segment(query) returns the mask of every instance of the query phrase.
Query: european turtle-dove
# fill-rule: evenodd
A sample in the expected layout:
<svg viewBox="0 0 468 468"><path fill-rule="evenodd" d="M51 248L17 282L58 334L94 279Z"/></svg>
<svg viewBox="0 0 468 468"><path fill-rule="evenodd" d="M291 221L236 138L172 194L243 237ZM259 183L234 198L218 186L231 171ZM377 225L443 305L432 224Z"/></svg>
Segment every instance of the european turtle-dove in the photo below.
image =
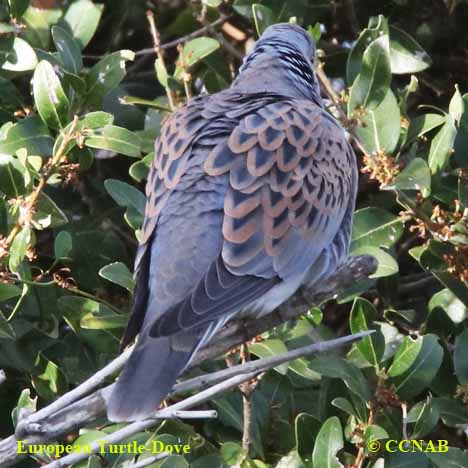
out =
<svg viewBox="0 0 468 468"><path fill-rule="evenodd" d="M288 298L303 284L324 281L347 257L357 185L357 173L355 155L340 124L324 110L314 69L315 49L312 39L302 28L289 24L277 24L266 29L240 68L238 76L228 89L212 95L201 95L173 113L164 124L155 147L155 156L146 188L147 200L145 218L135 266L136 282L133 310L123 341L125 346L139 333L138 341L108 401L108 418L113 421L137 420L150 416L169 392L198 349L206 345L216 332L233 316L260 317L274 309Z"/></svg>

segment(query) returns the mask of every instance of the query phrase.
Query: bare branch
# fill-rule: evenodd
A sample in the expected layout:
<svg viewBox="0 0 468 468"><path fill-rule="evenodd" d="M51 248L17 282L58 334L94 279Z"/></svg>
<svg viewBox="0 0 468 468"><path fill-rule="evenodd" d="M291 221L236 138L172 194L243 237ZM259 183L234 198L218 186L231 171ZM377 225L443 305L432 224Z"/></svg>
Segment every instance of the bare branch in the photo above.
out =
<svg viewBox="0 0 468 468"><path fill-rule="evenodd" d="M37 424L41 425L41 421L47 420L51 416L70 406L73 403L79 400L104 383L107 378L121 369L131 354L131 348L127 348L126 350L109 364L94 374L94 375L77 387L64 395L54 402L30 416L27 421L20 421L16 429L16 435L20 438L24 435L30 432L31 425Z"/></svg>
<svg viewBox="0 0 468 468"><path fill-rule="evenodd" d="M117 443L133 435L157 424L159 420L180 417L188 415L192 412L182 411L210 400L220 394L254 378L261 372L275 366L320 350L331 349L361 338L373 332L368 331L303 347L283 354L250 362L236 366L237 372L234 376L181 401L156 412L153 418L132 423L122 429L94 442L90 447L90 452L95 453L101 451L102 447ZM59 468L73 464L89 457L90 453L76 453L70 454L45 466L44 468ZM211 417L217 413L200 411L191 413L200 416L207 415Z"/></svg>
<svg viewBox="0 0 468 468"><path fill-rule="evenodd" d="M101 385L109 377L120 370L131 352L130 347L120 356L85 382L50 405L20 422L15 435L0 441L0 467L9 466L23 456L17 453L17 440L24 440L25 444L43 443L68 433L74 429L89 424L105 413L106 404L105 399L112 385L85 396ZM359 281L366 278L376 270L376 260L369 256L352 257L345 265L323 284L318 289L303 287L288 301L275 311L259 320L234 321L226 327L212 343L197 354L191 367L198 365L201 361L217 356L271 328L306 312L312 304L318 304L335 296L340 292ZM235 366L212 374L194 378L175 385L172 394L178 394L210 385L218 385L223 383L242 372L244 376L248 380L269 368L303 355L327 350L354 340L357 336L351 336L314 344L307 347L291 351L283 355L250 362L240 366ZM157 414L159 418L168 416L167 410L175 411L188 408L188 406L178 407L174 405ZM194 401L189 398L180 403Z"/></svg>
<svg viewBox="0 0 468 468"><path fill-rule="evenodd" d="M324 72L321 64L316 70L317 76L325 92L333 103L338 113L340 120L350 133L354 142L364 156L367 152L363 145L357 136L354 130L355 124L352 124L350 120L342 109L342 105L339 97L334 90L328 78Z"/></svg>
<svg viewBox="0 0 468 468"><path fill-rule="evenodd" d="M162 47L160 43L160 36L155 24L154 15L152 11L148 10L146 14L147 18L150 28L151 35L153 39L154 46L152 52L156 54L163 68L167 68L166 67L164 59L164 55ZM170 108L173 110L175 109L175 99L171 90L166 86L166 92Z"/></svg>
<svg viewBox="0 0 468 468"><path fill-rule="evenodd" d="M218 19L189 34L175 40L168 42L164 44L160 45L160 50L164 50L169 49L175 47L180 44L192 39L200 36L206 32L210 31L214 28L228 20L231 16L221 15ZM147 49L142 49L136 52L135 55L138 56L150 54L154 54L155 51L154 48L145 48Z"/></svg>
<svg viewBox="0 0 468 468"><path fill-rule="evenodd" d="M187 409L198 404L203 403L224 392L255 376L255 372L237 375L226 381L220 383L182 401L156 412L154 418L132 423L117 431L105 437L90 444L90 449L91 454L98 453L102 448L119 442L137 433L147 429L157 424L160 420L174 417L178 410ZM90 453L73 453L59 459L45 466L44 468L61 468L76 463L89 457Z"/></svg>

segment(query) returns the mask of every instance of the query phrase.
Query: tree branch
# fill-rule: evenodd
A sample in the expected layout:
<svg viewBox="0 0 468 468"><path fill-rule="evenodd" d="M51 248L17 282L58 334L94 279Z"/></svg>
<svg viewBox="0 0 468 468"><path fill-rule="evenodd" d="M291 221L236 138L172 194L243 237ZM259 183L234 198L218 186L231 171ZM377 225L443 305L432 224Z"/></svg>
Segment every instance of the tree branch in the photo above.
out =
<svg viewBox="0 0 468 468"><path fill-rule="evenodd" d="M168 42L164 44L160 45L160 50L164 50L175 47L180 44L192 39L200 36L204 33L210 31L218 25L222 24L231 17L226 15L221 15L218 19L189 34L175 40ZM154 47L150 48L142 49L136 52L135 55L138 56L150 54L154 54L155 50Z"/></svg>
<svg viewBox="0 0 468 468"><path fill-rule="evenodd" d="M64 435L76 428L85 426L104 414L106 407L105 399L111 390L112 385L85 396L99 386L123 366L131 351L130 347L121 355L85 382L47 407L20 421L15 434L0 442L0 468L9 466L25 456L17 453L17 440L24 440L25 444L43 443ZM202 361L221 354L269 329L306 312L312 304L319 304L325 300L333 298L340 292L359 281L366 278L376 270L377 262L373 257L367 256L353 257L329 279L317 289L304 286L289 300L272 313L259 320L253 319L233 322L226 327L212 343L197 354L192 363L191 369ZM155 413L155 418L177 417L175 412L182 409L187 409L202 402L211 399L214 395L234 387L283 362L316 352L321 352L351 342L363 334L314 344L277 356L253 361L179 383L174 386L172 395L202 388L208 385L215 385L207 390ZM135 429L142 430L141 424L153 425L157 422L153 419L131 424L109 436L107 443L114 443L137 432L130 432ZM56 468L76 461L63 462L64 458L51 467Z"/></svg>

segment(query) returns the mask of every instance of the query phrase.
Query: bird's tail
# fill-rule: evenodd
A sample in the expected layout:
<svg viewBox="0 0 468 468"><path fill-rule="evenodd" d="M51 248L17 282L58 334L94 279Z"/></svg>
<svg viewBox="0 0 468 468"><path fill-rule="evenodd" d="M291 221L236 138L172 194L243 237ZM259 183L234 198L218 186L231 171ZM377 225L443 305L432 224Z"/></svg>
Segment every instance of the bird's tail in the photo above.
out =
<svg viewBox="0 0 468 468"><path fill-rule="evenodd" d="M107 403L107 413L109 421L132 421L144 419L156 411L161 401L167 396L178 377L182 372L206 336L207 329L200 334L191 330L179 332L175 335L158 337L151 337L148 333L142 332L137 344L116 383Z"/></svg>

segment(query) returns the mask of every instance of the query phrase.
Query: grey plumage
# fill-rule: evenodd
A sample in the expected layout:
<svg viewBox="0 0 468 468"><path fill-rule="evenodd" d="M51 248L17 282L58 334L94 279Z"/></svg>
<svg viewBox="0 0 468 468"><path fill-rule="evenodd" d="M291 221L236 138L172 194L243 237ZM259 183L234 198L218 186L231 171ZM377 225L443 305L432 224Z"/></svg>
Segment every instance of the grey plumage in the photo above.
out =
<svg viewBox="0 0 468 468"><path fill-rule="evenodd" d="M135 266L137 284L132 315L123 341L125 346L139 333L137 345L117 382L108 404L108 418L114 421L142 419L154 412L194 354L234 315L246 314L260 316L271 311L290 296L305 282L324 281L347 257L357 184L355 156L340 126L323 108L313 66L315 52L311 37L297 25L279 24L267 29L246 58L238 76L230 88L217 94L200 96L172 114L165 123L156 144L155 157L148 181L145 220Z"/></svg>

